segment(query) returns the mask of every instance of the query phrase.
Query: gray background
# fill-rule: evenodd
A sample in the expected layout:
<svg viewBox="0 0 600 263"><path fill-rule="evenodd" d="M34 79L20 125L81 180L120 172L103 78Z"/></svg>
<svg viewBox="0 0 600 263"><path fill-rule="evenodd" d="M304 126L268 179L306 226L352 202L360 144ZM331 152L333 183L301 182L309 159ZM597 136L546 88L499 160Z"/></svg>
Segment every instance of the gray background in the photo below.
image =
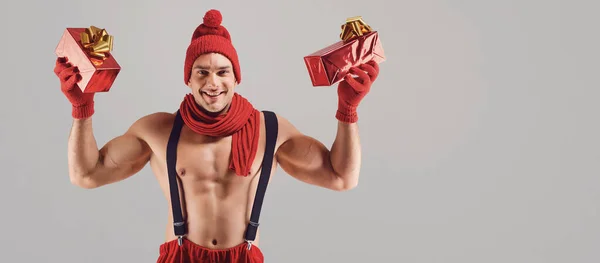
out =
<svg viewBox="0 0 600 263"><path fill-rule="evenodd" d="M268 190L261 219L262 247L268 262L598 262L600 258L600 203L598 97L598 1L434 1L325 1L104 1L103 13L92 13L94 1L34 1L0 3L2 90L0 112L2 118L0 162L2 169L0 236L2 262L154 262L165 231L167 205L148 167L127 181L93 190L78 189L69 183L67 171L67 138L71 124L70 108L52 71L55 59L54 50L65 27L101 26L115 36L114 54L123 69L110 93L96 95L95 134L99 145L120 134L137 118L155 111L174 111L188 91L182 80L183 59L191 34L209 8L220 9L240 56L243 81L238 91L260 109L273 110L292 121L300 130L331 145L335 135L336 92L333 88L312 88L301 57L336 41L341 23L348 17L358 15L380 32L388 61L381 65L381 76L359 109L364 158L359 188L340 194L298 182L279 169Z"/></svg>

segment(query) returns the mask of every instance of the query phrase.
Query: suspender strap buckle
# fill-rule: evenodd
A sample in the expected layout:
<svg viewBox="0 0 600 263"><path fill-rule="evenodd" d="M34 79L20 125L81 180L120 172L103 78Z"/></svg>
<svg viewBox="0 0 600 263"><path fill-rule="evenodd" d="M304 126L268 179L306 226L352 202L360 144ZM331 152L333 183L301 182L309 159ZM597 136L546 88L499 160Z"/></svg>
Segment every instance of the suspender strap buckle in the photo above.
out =
<svg viewBox="0 0 600 263"><path fill-rule="evenodd" d="M185 222L174 222L174 229L175 235L180 236L185 235L186 231L186 227Z"/></svg>
<svg viewBox="0 0 600 263"><path fill-rule="evenodd" d="M175 234L178 238L178 245L181 246L182 246L183 242L183 238L186 232L185 222L174 222L174 230Z"/></svg>
<svg viewBox="0 0 600 263"><path fill-rule="evenodd" d="M259 224L260 223L254 222L250 220L248 226L247 225L246 236L245 240L248 244L247 249L250 250L252 245L252 243L256 236L257 229L258 229Z"/></svg>
<svg viewBox="0 0 600 263"><path fill-rule="evenodd" d="M259 224L258 222L254 222L251 220L250 220L247 227L248 229L248 231L251 237L247 238L249 239L253 239L253 238L256 233L259 226Z"/></svg>
<svg viewBox="0 0 600 263"><path fill-rule="evenodd" d="M245 238L246 241L252 241L255 239L257 232L259 224L260 223L252 222L254 221L249 221L249 222L246 229Z"/></svg>

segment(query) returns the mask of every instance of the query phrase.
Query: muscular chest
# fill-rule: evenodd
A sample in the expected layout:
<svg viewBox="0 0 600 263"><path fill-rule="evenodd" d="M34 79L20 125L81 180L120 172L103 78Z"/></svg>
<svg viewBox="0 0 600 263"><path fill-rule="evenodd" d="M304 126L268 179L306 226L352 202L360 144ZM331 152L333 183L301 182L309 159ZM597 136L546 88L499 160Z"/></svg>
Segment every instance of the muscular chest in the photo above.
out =
<svg viewBox="0 0 600 263"><path fill-rule="evenodd" d="M231 174L229 167L231 157L232 141L232 137L216 138L194 134L188 131L184 130L181 135L177 148L177 161L176 168L180 177L189 180L197 180L220 181L226 180Z"/></svg>
<svg viewBox="0 0 600 263"><path fill-rule="evenodd" d="M231 168L232 151L237 150L232 148L232 136L218 138L197 134L186 128L182 130L177 149L177 159L176 168L179 176L182 180L191 181L203 181L219 183L225 183L233 181L239 181L242 177L235 174ZM254 159L250 165L250 178L257 174L260 169L264 151L264 136L259 136L258 149L256 150Z"/></svg>
<svg viewBox="0 0 600 263"><path fill-rule="evenodd" d="M233 181L249 181L247 177L237 176L230 168L232 153L232 136L218 138L214 137L201 135L196 133L185 126L181 130L176 149L176 169L178 177L184 182L190 182L227 183ZM154 153L153 157L151 161L152 168L161 182L166 182L167 176L166 152L173 121L169 120L163 125L149 134L147 139ZM263 158L265 146L265 132L264 125L261 125L257 148L253 162L250 165L250 177L253 178L260 172L261 165Z"/></svg>

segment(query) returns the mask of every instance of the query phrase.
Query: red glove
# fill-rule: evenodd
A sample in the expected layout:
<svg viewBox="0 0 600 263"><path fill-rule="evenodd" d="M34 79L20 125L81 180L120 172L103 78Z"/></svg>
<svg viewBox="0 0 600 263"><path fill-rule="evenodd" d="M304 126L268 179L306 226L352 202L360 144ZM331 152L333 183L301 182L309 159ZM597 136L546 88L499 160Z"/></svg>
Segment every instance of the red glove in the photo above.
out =
<svg viewBox="0 0 600 263"><path fill-rule="evenodd" d="M343 81L338 84L338 109L336 113L336 118L340 121L348 123L354 123L358 121L357 110L358 105L364 97L370 90L372 84L376 79L379 73L379 65L374 61L370 61L357 67L354 67L349 70L349 74L346 75ZM357 78L353 78L352 74L357 75Z"/></svg>
<svg viewBox="0 0 600 263"><path fill-rule="evenodd" d="M59 57L56 61L54 72L59 78L62 91L72 105L72 116L76 119L81 119L91 117L94 113L94 93L83 93L77 84L82 78L77 67L72 66L65 57Z"/></svg>

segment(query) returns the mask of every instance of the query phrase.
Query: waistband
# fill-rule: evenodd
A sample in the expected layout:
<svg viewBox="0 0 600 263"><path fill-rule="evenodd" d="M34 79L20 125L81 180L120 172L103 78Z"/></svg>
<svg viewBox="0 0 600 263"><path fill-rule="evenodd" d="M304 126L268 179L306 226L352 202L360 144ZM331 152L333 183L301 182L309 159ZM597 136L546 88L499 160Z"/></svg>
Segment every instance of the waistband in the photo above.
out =
<svg viewBox="0 0 600 263"><path fill-rule="evenodd" d="M166 242L160 245L159 252L162 257L171 254L178 253L181 251L185 251L186 256L199 259L202 258L219 260L228 259L233 259L243 257L254 260L249 262L263 262L263 254L259 247L253 245L249 251L247 245L246 241L233 247L221 249L214 249L205 247L195 243L183 237L181 246L179 246L177 239Z"/></svg>

